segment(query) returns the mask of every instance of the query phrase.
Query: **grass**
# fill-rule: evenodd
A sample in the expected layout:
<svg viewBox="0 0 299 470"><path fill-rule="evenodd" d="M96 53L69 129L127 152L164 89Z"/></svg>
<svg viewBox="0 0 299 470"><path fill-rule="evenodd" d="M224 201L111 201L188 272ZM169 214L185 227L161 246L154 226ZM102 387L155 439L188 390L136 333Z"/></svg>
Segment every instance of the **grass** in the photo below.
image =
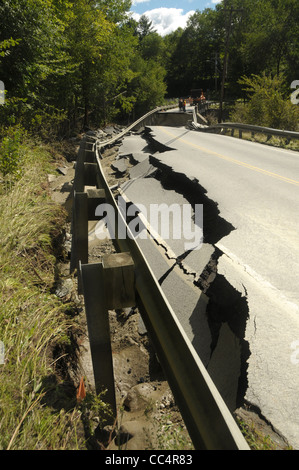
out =
<svg viewBox="0 0 299 470"><path fill-rule="evenodd" d="M4 364L0 364L0 449L21 450L59 450L84 449L88 448L88 437L84 431L86 416L94 413L94 399L89 397L90 406L77 403L75 386L64 377L61 365L65 358L73 353L73 343L74 331L79 328L74 315L70 315L70 305L64 304L53 294L57 275L57 256L61 256L60 245L67 215L62 208L52 202L47 189L47 173L53 170L53 160L48 148L30 143L22 143L22 166L17 178L8 186L2 181L0 200L0 289L1 296L0 315L0 340L4 344L5 352ZM98 415L101 408L98 403L97 410Z"/></svg>
<svg viewBox="0 0 299 470"><path fill-rule="evenodd" d="M171 415L164 415L159 422L159 428L157 432L157 436L158 446L159 450L194 450L192 442L184 426L180 424L172 422Z"/></svg>
<svg viewBox="0 0 299 470"><path fill-rule="evenodd" d="M252 423L247 423L242 420L239 420L238 424L243 435L245 439L251 450L275 450L277 449L275 444L268 435L263 435L257 431Z"/></svg>
<svg viewBox="0 0 299 470"><path fill-rule="evenodd" d="M254 424L254 423L250 421L246 422L242 419L238 419L237 421L241 431L245 439L251 450L278 450L282 449L282 448L277 445L270 436L259 431ZM286 445L283 450L293 450L291 446Z"/></svg>
<svg viewBox="0 0 299 470"><path fill-rule="evenodd" d="M247 132L243 131L242 134L242 139L255 142L264 144L270 146L277 147L289 150L299 151L299 141L294 139L293 140L289 140L285 138L277 136L273 136L269 138L264 134L260 133L256 133L252 136L251 132ZM235 129L234 137L238 139L238 130ZM227 129L225 134L230 135L231 131Z"/></svg>

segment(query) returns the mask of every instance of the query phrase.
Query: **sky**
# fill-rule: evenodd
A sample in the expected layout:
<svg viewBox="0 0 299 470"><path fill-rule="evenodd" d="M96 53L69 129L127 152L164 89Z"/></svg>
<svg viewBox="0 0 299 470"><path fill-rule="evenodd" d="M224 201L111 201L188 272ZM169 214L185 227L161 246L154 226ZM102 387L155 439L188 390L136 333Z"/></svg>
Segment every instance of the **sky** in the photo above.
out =
<svg viewBox="0 0 299 470"><path fill-rule="evenodd" d="M222 0L163 0L132 0L132 5L131 10L133 18L138 21L141 15L144 14L148 17L156 31L162 36L166 35L180 27L185 28L188 18L197 10L203 11L206 8L214 8L216 4L221 2Z"/></svg>

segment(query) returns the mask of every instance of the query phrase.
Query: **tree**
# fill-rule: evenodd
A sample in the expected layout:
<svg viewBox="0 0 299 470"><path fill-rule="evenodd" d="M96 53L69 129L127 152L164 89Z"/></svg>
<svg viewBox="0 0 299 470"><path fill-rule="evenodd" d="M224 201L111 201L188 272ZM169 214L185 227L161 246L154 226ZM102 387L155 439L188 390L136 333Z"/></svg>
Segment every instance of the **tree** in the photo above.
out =
<svg viewBox="0 0 299 470"><path fill-rule="evenodd" d="M55 80L70 73L67 55L64 51L62 36L64 29L64 24L57 14L56 2L36 0L13 0L9 2L3 2L0 6L0 41L5 42L9 37L12 47L8 49L0 61L0 74L3 79L7 91L6 104L1 108L2 119L11 122L23 122L26 127L35 126L43 120L49 122L51 115L55 117L62 110L52 98L55 87Z"/></svg>
<svg viewBox="0 0 299 470"><path fill-rule="evenodd" d="M130 0L11 0L0 3L0 76L4 83L7 91L6 103L0 108L0 124L19 123L45 137L56 134L67 135L78 125L87 127L93 123L99 125L114 118L119 114L130 113L136 104L136 113L161 103L165 95L164 64L165 49L163 40L153 29L151 24L146 18L142 19L139 25L134 24L127 14L131 4ZM139 36L136 32L140 26Z"/></svg>
<svg viewBox="0 0 299 470"><path fill-rule="evenodd" d="M137 54L132 65L132 69L135 74L135 77L132 81L130 87L131 92L135 97L136 103L134 107L134 114L136 118L141 116L155 107L163 104L164 99L166 92L166 87L165 78L166 72L164 67L152 59L148 60L143 59L140 55Z"/></svg>
<svg viewBox="0 0 299 470"><path fill-rule="evenodd" d="M298 130L299 112L298 108L291 103L288 92L285 87L285 77L282 75L271 76L264 73L261 75L252 75L249 77L241 77L240 82L249 99L248 103L244 105L239 105L230 118L234 121L239 121L251 124L281 129L294 130Z"/></svg>
<svg viewBox="0 0 299 470"><path fill-rule="evenodd" d="M99 95L110 94L111 85L116 89L112 91L116 95L121 83L129 79L130 72L125 72L129 63L124 54L130 55L129 49L135 46L126 38L120 38L121 24L113 21L124 22L126 9L131 5L128 0L119 1L105 0L99 2L92 0L27 0L11 0L0 5L0 57L3 56L0 66L0 73L8 92L7 106L1 109L2 116L7 111L5 119L9 114L13 120L20 120L40 131L43 126L59 123L60 131L73 128L83 112L83 125L88 126L90 115L95 111L93 103L99 103ZM116 70L118 70L118 80L110 80ZM111 50L112 43L114 48L114 58Z"/></svg>
<svg viewBox="0 0 299 470"><path fill-rule="evenodd" d="M215 55L219 52L221 36L216 23L217 13L211 9L207 9L202 12L197 11L190 17L186 28L175 38L176 46L167 65L167 80L169 87L169 92L175 96L189 95L192 88L214 88L215 78Z"/></svg>
<svg viewBox="0 0 299 470"><path fill-rule="evenodd" d="M147 36L155 31L153 26L152 25L152 21L150 21L146 15L142 15L139 20L137 27L137 33L140 41L141 41Z"/></svg>
<svg viewBox="0 0 299 470"><path fill-rule="evenodd" d="M172 95L188 94L191 88L208 88L212 90L216 88L216 78L226 76L224 93L232 98L243 96L239 80L243 75L260 74L264 71L268 73L277 74L283 73L289 86L299 69L299 4L297 0L226 0L216 5L215 10L206 9L201 12L197 10L190 18L186 27L174 41L175 47L167 64L167 77L168 89Z"/></svg>
<svg viewBox="0 0 299 470"><path fill-rule="evenodd" d="M165 60L166 49L163 39L154 29L150 20L144 14L136 25L133 24L133 31L138 39L134 55L132 57L131 66L131 70L134 76L130 84L128 84L128 95L135 101L134 108L134 116L138 117L147 112L154 107L163 103L166 90L165 75L166 77Z"/></svg>
<svg viewBox="0 0 299 470"><path fill-rule="evenodd" d="M113 33L115 25L107 20L104 13L97 6L96 2L83 0L77 0L72 2L72 6L73 16L65 30L68 51L72 62L76 69L73 82L74 90L79 92L76 101L76 107L84 107L84 115L83 126L89 126L89 119L91 102L94 98L94 90L97 85L98 75L98 71L100 67L103 53Z"/></svg>
<svg viewBox="0 0 299 470"><path fill-rule="evenodd" d="M115 118L117 114L122 114L130 113L134 105L136 97L130 83L135 79L136 74L132 68L132 63L134 63L138 42L137 37L133 35L130 24L124 24L114 29L105 46L97 72L98 79L95 88L95 96L94 98L96 107L95 111L95 115L99 120L104 119L104 121Z"/></svg>
<svg viewBox="0 0 299 470"><path fill-rule="evenodd" d="M115 24L119 24L127 20L127 13L130 9L132 4L131 0L99 0L94 3L96 8L103 12L109 21Z"/></svg>
<svg viewBox="0 0 299 470"><path fill-rule="evenodd" d="M230 54L230 67L233 80L236 82L241 75L246 74L259 74L265 71L274 74L284 73L289 81L299 68L298 37L299 6L297 0L227 0L229 6L233 5L236 8L242 8L242 15L240 20L234 24L234 28L235 34L231 41Z"/></svg>

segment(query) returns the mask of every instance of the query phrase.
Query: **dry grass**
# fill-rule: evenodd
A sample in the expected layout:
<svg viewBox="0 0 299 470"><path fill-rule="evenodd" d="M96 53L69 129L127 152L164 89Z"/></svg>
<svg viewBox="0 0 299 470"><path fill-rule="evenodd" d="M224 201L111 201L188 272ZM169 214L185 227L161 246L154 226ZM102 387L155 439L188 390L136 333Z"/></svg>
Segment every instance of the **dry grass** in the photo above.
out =
<svg viewBox="0 0 299 470"><path fill-rule="evenodd" d="M73 333L76 326L76 320L68 315L70 306L62 303L53 293L57 272L56 256L59 249L66 216L62 208L52 203L47 190L47 171L51 169L51 156L47 149L41 146L23 145L23 160L22 175L9 189L3 188L0 197L0 291L1 295L0 316L0 338L5 348L5 363L0 365L0 449L28 450L45 449L86 449L86 436L83 431L82 420L83 409L76 401L76 391L72 385L65 386L64 377L56 370L62 359L53 355L54 349L64 356L71 354Z"/></svg>

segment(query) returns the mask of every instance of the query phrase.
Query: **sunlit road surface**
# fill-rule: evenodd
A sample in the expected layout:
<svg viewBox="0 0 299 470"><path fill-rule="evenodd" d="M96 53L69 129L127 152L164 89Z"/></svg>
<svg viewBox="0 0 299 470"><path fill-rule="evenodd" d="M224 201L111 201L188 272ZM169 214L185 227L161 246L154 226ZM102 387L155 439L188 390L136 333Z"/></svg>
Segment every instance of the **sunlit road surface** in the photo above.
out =
<svg viewBox="0 0 299 470"><path fill-rule="evenodd" d="M291 302L298 302L299 268L299 220L298 216L299 190L299 154L225 136L189 131L184 128L152 127L152 133L155 139L175 150L161 153L156 157L176 172L186 174L191 180L195 178L207 192L207 196L218 204L220 216L237 228L228 236L220 241L221 249L228 255L232 254L243 266L247 266L258 275L259 279L269 283Z"/></svg>
<svg viewBox="0 0 299 470"><path fill-rule="evenodd" d="M207 197L218 205L219 215L235 228L230 233L217 241L215 245L223 253L218 262L218 271L247 299L249 314L246 329L246 339L250 346L250 356L248 362L248 389L245 399L258 407L274 426L287 437L295 448L299 448L299 296L298 292L299 278L299 221L298 217L299 183L299 153L225 136L193 131L184 128L150 126L151 133L154 139L170 149L153 155L174 172L185 175L191 180L196 180L206 191Z"/></svg>

